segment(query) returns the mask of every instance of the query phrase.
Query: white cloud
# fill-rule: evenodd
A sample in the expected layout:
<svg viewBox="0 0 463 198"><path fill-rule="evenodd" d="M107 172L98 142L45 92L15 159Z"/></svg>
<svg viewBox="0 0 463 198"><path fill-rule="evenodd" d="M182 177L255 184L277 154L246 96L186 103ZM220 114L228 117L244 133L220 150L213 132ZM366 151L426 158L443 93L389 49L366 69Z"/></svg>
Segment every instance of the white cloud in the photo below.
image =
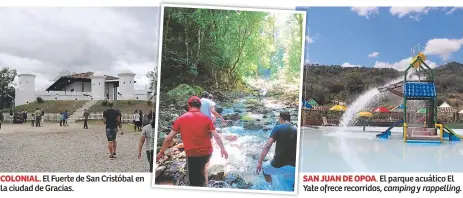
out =
<svg viewBox="0 0 463 198"><path fill-rule="evenodd" d="M307 43L314 43L313 37L312 39L310 36L311 35L306 35L305 39Z"/></svg>
<svg viewBox="0 0 463 198"><path fill-rule="evenodd" d="M378 52L373 52L369 54L368 57L373 58L374 58L378 57L380 53Z"/></svg>
<svg viewBox="0 0 463 198"><path fill-rule="evenodd" d="M427 7L392 7L390 8L390 12L393 16L397 16L400 18L407 16L408 16L413 19L418 20L419 20L421 15L426 14L433 8Z"/></svg>
<svg viewBox="0 0 463 198"><path fill-rule="evenodd" d="M366 18L367 19L369 19L379 14L379 9L376 7L352 7L351 10L355 12L360 16L362 16Z"/></svg>
<svg viewBox="0 0 463 198"><path fill-rule="evenodd" d="M145 74L156 66L157 61L156 54L158 46L158 23L156 19L159 15L159 8L155 7L147 8L136 7L130 8L98 8L0 8L0 67L5 66L16 70L20 73L33 73L37 76L36 81L36 89L42 89L47 87L60 71L64 69L77 73L90 71L103 72L108 75L116 76L121 67L127 67L136 73L136 77L139 82L147 82ZM144 88L143 84L136 83L136 88ZM118 64L122 62L126 64Z"/></svg>
<svg viewBox="0 0 463 198"><path fill-rule="evenodd" d="M452 8L448 11L445 13L449 15L450 14L451 14L456 11L463 8L460 7L454 7Z"/></svg>
<svg viewBox="0 0 463 198"><path fill-rule="evenodd" d="M345 67L363 67L360 65L354 65L347 62L345 63L344 63L340 66Z"/></svg>
<svg viewBox="0 0 463 198"><path fill-rule="evenodd" d="M373 67L378 68L392 68L400 71L404 71L407 67L409 67L413 58L411 57L407 58L406 58L394 63L376 61ZM429 67L434 68L438 65L437 64L431 61L427 60L425 62Z"/></svg>
<svg viewBox="0 0 463 198"><path fill-rule="evenodd" d="M463 38L461 39L457 39L439 38L435 38L437 39L432 39L427 42L423 52L426 55L436 55L441 56L442 60L447 61L454 52L456 52L461 49L461 48L463 44Z"/></svg>
<svg viewBox="0 0 463 198"><path fill-rule="evenodd" d="M315 41L319 38L320 34L321 33L316 33L315 35L311 34L306 35L305 38L305 42L309 44L314 43L315 43Z"/></svg>

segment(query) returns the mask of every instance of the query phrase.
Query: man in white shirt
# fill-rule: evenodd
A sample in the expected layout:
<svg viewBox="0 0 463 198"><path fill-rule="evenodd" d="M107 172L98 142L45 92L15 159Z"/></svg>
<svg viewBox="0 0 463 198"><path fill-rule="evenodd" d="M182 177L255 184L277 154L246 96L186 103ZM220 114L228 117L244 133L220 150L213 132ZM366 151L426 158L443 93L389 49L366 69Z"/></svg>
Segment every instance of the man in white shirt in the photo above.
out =
<svg viewBox="0 0 463 198"><path fill-rule="evenodd" d="M201 105L200 112L202 113L208 117L214 122L216 117L221 119L223 124L226 124L226 122L222 116L218 113L215 111L215 107L216 103L213 100L213 95L206 92L204 92L202 97L201 100Z"/></svg>
<svg viewBox="0 0 463 198"><path fill-rule="evenodd" d="M140 120L140 113L139 115L138 110L135 110L135 111L132 116L133 123L134 125L134 129L136 133L138 128L139 128Z"/></svg>
<svg viewBox="0 0 463 198"><path fill-rule="evenodd" d="M143 127L142 131L142 135L139 143L138 152L138 159L140 159L141 158L143 145L145 145L145 149L150 169L150 172L153 172L153 160L154 144L155 132L154 134L155 122L153 121L149 124Z"/></svg>

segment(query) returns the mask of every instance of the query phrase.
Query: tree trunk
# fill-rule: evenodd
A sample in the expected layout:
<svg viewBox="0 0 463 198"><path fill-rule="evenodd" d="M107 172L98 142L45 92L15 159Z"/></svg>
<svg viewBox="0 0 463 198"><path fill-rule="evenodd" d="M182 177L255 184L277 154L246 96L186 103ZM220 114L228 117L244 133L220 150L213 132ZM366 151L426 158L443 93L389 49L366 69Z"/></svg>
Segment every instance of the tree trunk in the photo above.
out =
<svg viewBox="0 0 463 198"><path fill-rule="evenodd" d="M167 46L165 46L167 43L166 39L168 35L169 26L171 18L171 17L170 13L167 18L166 24L164 28L163 26L163 31L165 31L163 37L163 42L162 46L165 48ZM160 56L159 58L161 58Z"/></svg>
<svg viewBox="0 0 463 198"><path fill-rule="evenodd" d="M186 64L188 68L190 66L189 61L189 46L188 41L189 43L188 34L188 30L186 26L184 29L185 39L186 55Z"/></svg>

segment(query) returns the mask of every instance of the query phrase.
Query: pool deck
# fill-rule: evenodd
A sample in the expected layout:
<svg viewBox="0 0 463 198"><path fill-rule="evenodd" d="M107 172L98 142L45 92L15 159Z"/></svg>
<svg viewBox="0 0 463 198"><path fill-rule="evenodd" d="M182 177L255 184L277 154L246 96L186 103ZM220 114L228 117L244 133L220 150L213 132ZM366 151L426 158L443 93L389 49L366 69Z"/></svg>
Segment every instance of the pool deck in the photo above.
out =
<svg viewBox="0 0 463 198"><path fill-rule="evenodd" d="M377 139L375 135L387 129L387 127L367 127L365 132L362 131L362 127L350 127L343 129L339 127L322 127L312 128L304 127L301 131L301 166L300 171L303 172L463 172L463 141L455 142L445 142L442 144L405 144L401 138L402 128L398 127L392 129L392 139ZM463 130L453 130L459 134L463 134Z"/></svg>

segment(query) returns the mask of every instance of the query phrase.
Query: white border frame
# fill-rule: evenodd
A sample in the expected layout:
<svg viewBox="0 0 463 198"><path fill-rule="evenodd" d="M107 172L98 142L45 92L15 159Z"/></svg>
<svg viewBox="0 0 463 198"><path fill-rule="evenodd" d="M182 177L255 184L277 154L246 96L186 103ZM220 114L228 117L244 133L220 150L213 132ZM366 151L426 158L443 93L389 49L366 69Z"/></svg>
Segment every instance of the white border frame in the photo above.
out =
<svg viewBox="0 0 463 198"><path fill-rule="evenodd" d="M303 79L303 72L305 48L305 35L307 15L305 11L290 10L272 9L248 8L232 7L214 6L206 5L206 6L182 4L161 4L160 7L161 11L159 31L160 31L159 35L158 68L158 74L156 104L155 137L154 145L156 149L159 119L160 93L162 62L163 40L164 16L164 7L183 8L212 9L242 11L267 12L271 13L280 12L298 14L303 14L303 26L301 42L302 47L301 56L301 63L299 79L299 96L297 132L298 136L296 154L296 166L294 190L291 192L281 191L259 190L247 189L214 188L204 187L179 186L157 185L155 182L155 169L152 175L152 187L157 188L191 190L217 191L224 192L258 193L265 194L294 195L298 195L299 183L300 151L301 141L301 103ZM155 152L153 158L158 154Z"/></svg>

